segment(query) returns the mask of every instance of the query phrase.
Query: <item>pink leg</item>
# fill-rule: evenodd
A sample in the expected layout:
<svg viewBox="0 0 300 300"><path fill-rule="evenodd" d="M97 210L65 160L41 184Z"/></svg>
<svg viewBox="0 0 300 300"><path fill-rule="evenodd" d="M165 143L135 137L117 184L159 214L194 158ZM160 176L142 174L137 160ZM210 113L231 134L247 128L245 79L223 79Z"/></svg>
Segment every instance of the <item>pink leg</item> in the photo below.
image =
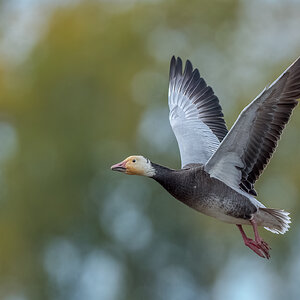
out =
<svg viewBox="0 0 300 300"><path fill-rule="evenodd" d="M237 226L239 229L242 235L245 245L248 247L261 257L269 259L270 255L269 256L269 251L270 249L267 243L264 242L260 237L257 230L257 225L254 221L250 221L253 227L254 232L255 236L255 241L247 237L241 225L237 224Z"/></svg>
<svg viewBox="0 0 300 300"><path fill-rule="evenodd" d="M254 220L250 220L251 223L254 231L255 236L255 240L260 246L260 247L264 252L267 258L269 259L270 256L269 251L271 249L268 244L264 241L262 239L259 235L256 222Z"/></svg>

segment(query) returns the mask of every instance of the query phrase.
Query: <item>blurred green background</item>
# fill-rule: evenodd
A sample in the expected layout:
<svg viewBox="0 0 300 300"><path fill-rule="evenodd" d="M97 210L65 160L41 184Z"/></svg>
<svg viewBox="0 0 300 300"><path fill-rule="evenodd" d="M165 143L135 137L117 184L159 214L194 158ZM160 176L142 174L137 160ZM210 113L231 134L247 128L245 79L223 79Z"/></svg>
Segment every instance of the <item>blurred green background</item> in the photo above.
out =
<svg viewBox="0 0 300 300"><path fill-rule="evenodd" d="M240 234L235 226L223 224L200 214L176 201L153 180L110 172L110 166L133 154L142 154L155 162L175 168L180 168L179 150L168 122L167 96L169 60L173 54L192 61L220 98L229 128L233 123L241 109L300 55L300 1L242 0L189 0L104 0L100 1L44 0L1 0L0 5L0 300L7 300L120 300L201 300L300 299L300 112L297 108L281 140L273 160L257 184L258 197L265 205L290 211L293 223L289 232L283 237L261 230L262 236L272 246L271 261L261 259L244 246Z"/></svg>

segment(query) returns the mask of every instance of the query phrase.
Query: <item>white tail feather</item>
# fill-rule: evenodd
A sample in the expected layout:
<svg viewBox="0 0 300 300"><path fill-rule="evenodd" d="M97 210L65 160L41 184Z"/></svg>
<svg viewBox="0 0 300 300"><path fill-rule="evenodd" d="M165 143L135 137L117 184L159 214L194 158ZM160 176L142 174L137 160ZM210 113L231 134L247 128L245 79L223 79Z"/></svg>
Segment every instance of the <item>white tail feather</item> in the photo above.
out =
<svg viewBox="0 0 300 300"><path fill-rule="evenodd" d="M260 208L259 210L267 214L268 215L266 218L262 218L264 219L263 225L265 229L277 234L279 233L283 234L288 231L289 227L290 228L289 224L291 223L291 220L289 216L289 213L283 210L268 208Z"/></svg>

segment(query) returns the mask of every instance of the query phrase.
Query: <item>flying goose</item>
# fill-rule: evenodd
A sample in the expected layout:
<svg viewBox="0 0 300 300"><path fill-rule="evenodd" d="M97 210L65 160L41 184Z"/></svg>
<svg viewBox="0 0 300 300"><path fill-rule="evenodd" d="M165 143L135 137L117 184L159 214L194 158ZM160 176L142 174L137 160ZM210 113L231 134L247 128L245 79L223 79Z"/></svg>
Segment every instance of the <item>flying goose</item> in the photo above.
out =
<svg viewBox="0 0 300 300"><path fill-rule="evenodd" d="M169 91L168 95L169 115L169 120L179 146L182 168L178 170L171 169L157 164L142 156L134 155L117 164L113 165L110 169L132 175L140 175L152 178L164 187L175 198L192 208L202 213L228 223L236 224L243 238L244 244L260 256L269 259L270 248L266 242L262 240L258 232L258 226L262 226L271 232L284 234L288 230L290 221L289 213L279 209L267 208L254 197L258 195L254 189L254 184L265 168L274 152L283 129L288 121L300 95L300 57L273 83L262 91L241 113L228 133L219 101L211 88L200 75L198 69L194 68L188 59L182 73L182 60L173 56L170 65ZM252 225L254 233L254 240L247 237L241 225Z"/></svg>

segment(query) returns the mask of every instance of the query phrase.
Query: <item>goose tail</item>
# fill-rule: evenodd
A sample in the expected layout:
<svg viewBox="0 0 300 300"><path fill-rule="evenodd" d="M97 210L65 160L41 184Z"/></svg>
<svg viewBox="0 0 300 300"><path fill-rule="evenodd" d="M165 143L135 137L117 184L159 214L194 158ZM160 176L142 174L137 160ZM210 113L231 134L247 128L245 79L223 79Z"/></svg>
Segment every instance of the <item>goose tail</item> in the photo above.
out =
<svg viewBox="0 0 300 300"><path fill-rule="evenodd" d="M289 216L289 212L284 211L284 210L269 208L260 208L259 210L261 214L261 219L263 219L262 225L263 225L265 229L274 233L278 234L278 233L282 234L286 233L289 229L290 228L289 224L291 223L291 220Z"/></svg>

